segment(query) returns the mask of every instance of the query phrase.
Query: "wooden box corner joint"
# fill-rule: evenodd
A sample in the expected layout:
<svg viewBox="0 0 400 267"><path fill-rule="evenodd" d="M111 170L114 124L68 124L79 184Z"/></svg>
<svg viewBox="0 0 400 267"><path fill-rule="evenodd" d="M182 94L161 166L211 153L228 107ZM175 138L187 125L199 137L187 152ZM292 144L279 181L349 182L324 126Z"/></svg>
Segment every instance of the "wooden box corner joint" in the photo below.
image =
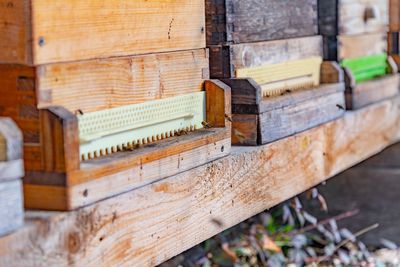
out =
<svg viewBox="0 0 400 267"><path fill-rule="evenodd" d="M350 110L356 110L364 107L368 105L394 97L399 94L400 78L398 71L398 66L391 56L388 56L386 62L387 65L386 70L386 75L381 76L371 79L365 81L357 82L355 75L350 68L344 67L346 89L345 93L346 99L346 107Z"/></svg>
<svg viewBox="0 0 400 267"><path fill-rule="evenodd" d="M79 120L79 114L74 114L65 108L52 106L40 110L42 141L42 147L44 166L43 172L29 172L25 180L25 205L29 208L36 208L52 210L69 210L84 206L108 197L125 192L198 166L227 155L230 153L230 142L231 128L230 87L217 80L205 80L204 85L206 104L206 120L203 128L193 132L181 133L159 141L140 145L130 150L116 152L102 157L85 160L81 160L80 153Z"/></svg>
<svg viewBox="0 0 400 267"><path fill-rule="evenodd" d="M345 108L344 89L344 75L342 70L336 62L323 62L321 65L321 72L320 77L321 83L318 87L306 88L285 93L279 96L267 97L263 97L261 88L252 78L236 79L223 79L232 89L233 116L232 135L232 142L236 145L260 145L272 142L303 131L338 118L344 115Z"/></svg>

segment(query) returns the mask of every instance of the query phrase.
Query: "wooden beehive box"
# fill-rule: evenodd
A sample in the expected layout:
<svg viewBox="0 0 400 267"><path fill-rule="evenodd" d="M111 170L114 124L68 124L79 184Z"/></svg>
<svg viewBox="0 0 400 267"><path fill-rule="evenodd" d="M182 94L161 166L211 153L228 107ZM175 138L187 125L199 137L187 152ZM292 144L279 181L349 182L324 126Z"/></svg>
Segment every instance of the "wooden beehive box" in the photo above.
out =
<svg viewBox="0 0 400 267"><path fill-rule="evenodd" d="M343 76L333 63L325 63L321 73L322 51L322 41L318 35L318 8L316 0L266 0L262 1L248 0L230 0L226 1L206 0L206 25L207 45L210 50L210 74L212 78L220 79L232 88L232 140L234 144L247 145L258 145L268 143L297 133L341 116L344 112L344 87L342 81ZM322 81L332 84L320 84L320 78L325 76L328 68L334 79Z"/></svg>
<svg viewBox="0 0 400 267"><path fill-rule="evenodd" d="M24 219L23 205L22 178L24 174L22 155L22 134L13 121L8 118L0 117L0 219L0 236L7 234L17 229L23 225Z"/></svg>
<svg viewBox="0 0 400 267"><path fill-rule="evenodd" d="M1 44L5 48L0 53L0 93L6 97L0 98L0 115L12 117L23 131L26 172L24 180L25 207L55 210L68 210L77 208L147 184L203 164L230 153L230 88L218 81L209 80L208 51L205 47L204 3L200 1L179 0L173 1L72 1L54 1L47 3L33 1L9 1L9 5L0 5L0 11L6 15L0 19L0 36L9 41ZM152 103L151 109L160 107L165 101L181 99L189 95L204 96L204 121L201 129L191 132L192 126L162 134L158 133L129 144L102 149L97 153L82 154L81 121L82 117L93 114L102 119L105 112L111 111L120 117L116 123L127 124L120 108L138 105L143 118L150 116L152 110L141 104ZM166 121L153 121L155 130ZM195 115L185 114L183 121Z"/></svg>
<svg viewBox="0 0 400 267"><path fill-rule="evenodd" d="M247 77L241 77L240 72L256 68L262 72L263 67L268 68L275 65L289 62L305 60L322 56L322 40L320 36L241 44L210 46L211 68L212 77L217 77L230 86L232 91L232 111L233 115L232 136L233 144L250 145L258 145L268 143L311 128L344 115L344 93L343 73L335 62L326 62L317 66L321 84L317 86L309 86L299 89L290 87L277 95L269 96L263 96L263 78L256 73ZM283 77L290 71L284 67L280 72ZM267 78L276 74L266 72L262 75ZM307 67L307 63L296 68Z"/></svg>
<svg viewBox="0 0 400 267"><path fill-rule="evenodd" d="M371 0L321 0L319 3L319 30L324 39L324 58L327 60L333 60L338 61L345 70L346 82L346 106L350 109L357 109L362 107L393 96L398 94L399 80L397 73L397 66L390 55L386 60L387 48L387 35L389 20L389 1Z"/></svg>
<svg viewBox="0 0 400 267"><path fill-rule="evenodd" d="M316 35L318 33L317 4L317 0L299 0L295 1L289 0L228 0L224 1L218 0L206 0L206 17L207 45L217 45L225 43L246 43L271 40L291 38Z"/></svg>
<svg viewBox="0 0 400 267"><path fill-rule="evenodd" d="M0 63L15 63L31 65L109 57L183 50L205 47L204 1L196 0L151 1L143 0L128 1L122 0L104 1L100 0L90 1L67 1L59 0L51 1L29 0L4 0L0 6L0 37Z"/></svg>

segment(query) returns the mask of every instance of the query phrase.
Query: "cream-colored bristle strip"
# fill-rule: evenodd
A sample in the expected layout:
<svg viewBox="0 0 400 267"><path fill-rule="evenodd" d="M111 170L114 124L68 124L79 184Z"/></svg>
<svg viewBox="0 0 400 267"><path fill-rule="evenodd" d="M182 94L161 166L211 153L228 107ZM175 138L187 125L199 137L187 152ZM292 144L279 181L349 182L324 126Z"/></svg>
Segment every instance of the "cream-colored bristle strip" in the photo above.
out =
<svg viewBox="0 0 400 267"><path fill-rule="evenodd" d="M85 154L81 154L81 160L88 160L93 159L112 154L118 152L129 150L136 148L141 145L149 144L179 135L186 134L194 131L198 129L195 125L191 125L183 129L178 129L156 135L150 137L129 141L131 142L122 143L115 146L109 147L94 151L89 152Z"/></svg>
<svg viewBox="0 0 400 267"><path fill-rule="evenodd" d="M256 67L240 69L236 70L236 78L251 78L261 85L265 88L264 95L273 95L280 94L287 90L295 90L300 88L304 88L304 86L318 86L320 81L320 69L322 61L322 57L313 57L305 59L290 61L277 64L270 64Z"/></svg>
<svg viewBox="0 0 400 267"><path fill-rule="evenodd" d="M279 96L286 93L298 90L310 88L314 87L318 85L312 77L307 76L305 77L301 77L294 79L265 84L266 85L261 85L263 97L268 97Z"/></svg>
<svg viewBox="0 0 400 267"><path fill-rule="evenodd" d="M132 148L138 145L152 143L169 137L203 128L202 124L206 119L205 92L198 92L189 94L122 107L85 114L78 117L80 140L80 153L82 161L95 158Z"/></svg>

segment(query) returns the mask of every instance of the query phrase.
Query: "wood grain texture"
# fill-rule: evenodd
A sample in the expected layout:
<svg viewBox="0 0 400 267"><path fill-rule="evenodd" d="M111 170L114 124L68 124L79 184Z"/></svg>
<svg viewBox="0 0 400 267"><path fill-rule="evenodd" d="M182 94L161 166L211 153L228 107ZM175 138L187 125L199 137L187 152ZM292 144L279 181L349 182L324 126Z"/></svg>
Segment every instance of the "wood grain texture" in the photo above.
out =
<svg viewBox="0 0 400 267"><path fill-rule="evenodd" d="M259 123L260 127L258 144L266 144L286 137L306 130L338 118L344 115L345 109L345 99L342 91L331 94L327 94L321 97L315 97L309 100L280 109L276 109L259 114Z"/></svg>
<svg viewBox="0 0 400 267"><path fill-rule="evenodd" d="M231 88L225 84L218 80L209 80L205 82L206 98L206 119L209 127L223 127L231 128L231 98Z"/></svg>
<svg viewBox="0 0 400 267"><path fill-rule="evenodd" d="M0 62L6 62L23 63L32 62L32 44L31 29L30 25L31 21L30 4L31 0L0 0L0 34L1 38L0 43Z"/></svg>
<svg viewBox="0 0 400 267"><path fill-rule="evenodd" d="M63 173L75 171L80 168L79 145L79 137L78 118L73 114L64 108L62 107L51 107L47 109L40 110L42 140L41 141L42 151L43 171L46 172Z"/></svg>
<svg viewBox="0 0 400 267"><path fill-rule="evenodd" d="M317 35L317 0L299 0L295 2L288 0L265 0L261 1L255 0L230 0L226 1L216 0L206 0L206 7L207 45L216 45L228 42L239 43L245 43L290 38Z"/></svg>
<svg viewBox="0 0 400 267"><path fill-rule="evenodd" d="M0 236L2 236L16 230L22 226L24 221L23 203L22 194L22 183L20 179L15 179L6 181L0 183Z"/></svg>
<svg viewBox="0 0 400 267"><path fill-rule="evenodd" d="M301 192L322 182L332 176L377 153L389 145L400 140L400 123L399 98L394 98L355 112L348 112L343 118L286 139L265 146L248 148L235 148L232 155L211 163L93 205L73 212L65 213L28 212L27 225L19 231L0 240L0 266L40 266L44 263L50 266L99 266L103 265L154 266L236 224ZM221 225L214 224L215 220L222 221Z"/></svg>
<svg viewBox="0 0 400 267"><path fill-rule="evenodd" d="M41 170L42 166L40 140L41 140L39 110L38 112L37 105L35 87L35 68L18 65L0 64L0 94L4 97L0 97L0 116L8 117L12 118L23 133L25 168L32 170Z"/></svg>
<svg viewBox="0 0 400 267"><path fill-rule="evenodd" d="M73 112L79 110L85 113L148 101L201 91L203 87L203 81L209 78L208 53L206 49L199 49L178 52L116 58L92 60L86 61L45 65L37 67L36 72L38 103L39 109L54 105L62 106Z"/></svg>
<svg viewBox="0 0 400 267"><path fill-rule="evenodd" d="M4 32L6 40L16 31L25 32L31 30L30 43L21 37L12 44L22 50L32 49L31 61L22 61L21 58L0 58L0 62L39 65L49 63L132 55L161 52L205 48L205 34L204 1L194 0L146 1L148 0L130 1L119 0L111 2L98 0L84 1L75 0L66 2L61 0L51 1L36 0L28 1L6 1L11 5L22 6L18 8L4 8L7 15L13 18L21 15L20 8L31 10L31 18L27 17L25 23L19 22L14 31L8 30Z"/></svg>
<svg viewBox="0 0 400 267"><path fill-rule="evenodd" d="M376 54L385 53L388 51L387 44L388 41L386 32L380 32L382 33L377 33L357 35L343 35L331 37L323 37L323 51L324 59L327 60L340 61L344 59L348 59L361 57Z"/></svg>
<svg viewBox="0 0 400 267"><path fill-rule="evenodd" d="M338 60L357 58L372 55L379 54L387 52L387 36L386 32L381 32L383 33L366 34L354 36L338 36Z"/></svg>
<svg viewBox="0 0 400 267"><path fill-rule="evenodd" d="M339 0L339 35L352 35L379 32L387 32L389 21L389 0Z"/></svg>
<svg viewBox="0 0 400 267"><path fill-rule="evenodd" d="M273 97L263 97L261 87L254 80L249 78L247 79L222 79L222 81L231 87L232 95L232 112L235 114L239 113L244 114L258 114L275 109L284 108L294 104L309 100L315 97L322 97L326 94L330 94L340 92L344 90L344 73L337 63L325 61L321 66L321 76L326 82L320 86L311 88L305 88L301 90L289 91L279 96Z"/></svg>
<svg viewBox="0 0 400 267"><path fill-rule="evenodd" d="M11 64L0 64L0 93L5 96L0 98L0 116L8 116L13 118L22 131L24 136L25 165L28 170L39 171L44 169L42 142L43 133L40 127L42 118L39 113L38 108L46 108L52 106L62 106L74 114L78 111L89 112L111 108L188 93L197 92L203 90L205 80L209 78L208 61L208 53L206 49L184 51L118 58L93 60L69 63L50 64L37 67L29 67Z"/></svg>
<svg viewBox="0 0 400 267"><path fill-rule="evenodd" d="M260 145L272 142L303 131L338 118L344 115L345 107L344 88L344 84L334 84L321 86L317 88L296 91L282 96L270 98L265 98L254 108L255 114L250 114L251 110L247 105L241 105L234 107L235 113L233 117L232 142L236 145ZM250 130L255 130L255 133L251 133Z"/></svg>
<svg viewBox="0 0 400 267"><path fill-rule="evenodd" d="M234 145L259 145L269 143L303 131L338 118L344 114L345 108L345 102L344 93L345 89L343 72L337 63L333 62L324 62L321 66L321 74L322 80L326 83L316 87L293 90L289 90L279 95L271 97L263 97L262 88L252 79L224 79L222 80L230 86L232 91L233 116L232 141Z"/></svg>
<svg viewBox="0 0 400 267"><path fill-rule="evenodd" d="M350 87L346 84L346 107L349 109L358 109L370 104L390 98L395 96L399 94L399 89L400 83L399 74L390 74L383 77L368 81L358 84L354 87Z"/></svg>
<svg viewBox="0 0 400 267"><path fill-rule="evenodd" d="M51 106L61 106L73 112L80 110L85 113L106 109L189 93L201 91L203 87L203 81L209 78L208 53L206 49L198 49L185 51L126 57L44 65L33 68L9 64L0 64L0 70L3 75L0 78L1 92L8 92L5 99L0 100L0 104L10 112L4 112L5 115L15 113L9 109L23 106L19 109L28 110L27 104L32 110L34 105L42 109ZM20 126L24 129L22 122Z"/></svg>
<svg viewBox="0 0 400 267"><path fill-rule="evenodd" d="M29 170L24 180L25 188L25 207L35 209L58 210L71 210L154 182L164 178L198 166L227 155L230 153L231 120L231 99L230 88L220 81L208 80L205 85L207 103L206 116L210 121L205 123L205 129L203 129L188 133L182 132L170 138L140 146L127 150L117 152L107 156L80 162L79 157L79 142L77 116L73 114L64 108L56 107L40 110L42 140L41 141L43 169L38 172ZM41 198L42 194L46 194L46 198Z"/></svg>
<svg viewBox="0 0 400 267"><path fill-rule="evenodd" d="M25 206L32 209L61 210L70 210L140 187L198 166L227 155L230 153L230 127L205 130L201 130L185 135L168 139L131 151L116 153L108 157L82 162L79 170L71 171L60 177L52 175L47 180L45 172L34 175L27 174L24 180ZM46 192L47 198L39 197ZM60 180L57 184L56 180Z"/></svg>
<svg viewBox="0 0 400 267"><path fill-rule="evenodd" d="M389 22L389 0L319 0L319 24L320 34L325 36L348 35L355 35L368 33L385 32L387 31Z"/></svg>
<svg viewBox="0 0 400 267"><path fill-rule="evenodd" d="M322 56L322 40L320 36L312 36L310 37L294 38L286 40L280 40L263 42L225 45L210 46L210 74L212 78L234 78L237 69L256 67L268 64L277 64L287 61L303 59L318 56Z"/></svg>

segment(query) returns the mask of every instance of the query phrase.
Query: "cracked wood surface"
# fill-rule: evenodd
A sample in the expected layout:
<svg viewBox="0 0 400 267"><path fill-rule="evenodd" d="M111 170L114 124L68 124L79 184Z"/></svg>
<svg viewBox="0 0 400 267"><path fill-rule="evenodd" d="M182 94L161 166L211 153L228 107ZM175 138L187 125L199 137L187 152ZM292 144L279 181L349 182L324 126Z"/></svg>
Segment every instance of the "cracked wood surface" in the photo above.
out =
<svg viewBox="0 0 400 267"><path fill-rule="evenodd" d="M257 147L236 147L230 156L141 188L97 203L79 210L67 213L51 212L28 212L26 226L17 232L0 239L0 266L92 266L151 266L162 262L230 227L252 216L318 184L365 159L379 152L388 146L400 140L399 111L400 98L394 98L353 112L348 112L343 118L268 145Z"/></svg>

